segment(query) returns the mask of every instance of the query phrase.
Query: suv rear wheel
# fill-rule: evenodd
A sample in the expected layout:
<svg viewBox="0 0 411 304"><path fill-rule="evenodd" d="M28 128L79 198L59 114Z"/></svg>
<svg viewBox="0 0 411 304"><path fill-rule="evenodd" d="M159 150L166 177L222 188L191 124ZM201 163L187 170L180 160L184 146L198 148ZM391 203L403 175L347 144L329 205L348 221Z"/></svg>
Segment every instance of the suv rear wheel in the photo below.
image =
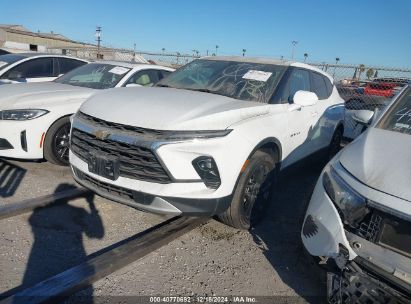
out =
<svg viewBox="0 0 411 304"><path fill-rule="evenodd" d="M71 126L69 117L64 117L54 123L47 132L46 137L44 143L44 156L46 160L52 163L63 166L67 166L69 163L69 140L70 126Z"/></svg>
<svg viewBox="0 0 411 304"><path fill-rule="evenodd" d="M248 163L244 171L241 175L234 193L232 201L230 206L223 214L219 215L219 219L224 223L235 228L247 230L257 223L262 217L270 199L275 179L275 162L272 156L262 151L256 151L248 161Z"/></svg>

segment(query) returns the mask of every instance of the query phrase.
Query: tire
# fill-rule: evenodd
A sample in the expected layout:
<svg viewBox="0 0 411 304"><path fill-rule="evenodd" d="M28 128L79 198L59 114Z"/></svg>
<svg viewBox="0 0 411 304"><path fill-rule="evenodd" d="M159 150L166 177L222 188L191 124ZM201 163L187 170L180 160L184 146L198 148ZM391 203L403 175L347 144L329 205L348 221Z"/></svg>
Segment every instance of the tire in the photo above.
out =
<svg viewBox="0 0 411 304"><path fill-rule="evenodd" d="M69 144L70 121L69 117L64 117L55 122L49 129L46 135L44 143L44 156L46 160L54 164L62 166L68 166L69 162L68 156Z"/></svg>
<svg viewBox="0 0 411 304"><path fill-rule="evenodd" d="M256 151L249 160L247 167L241 175L235 189L232 201L229 208L222 214L218 216L221 221L227 225L231 226L238 229L247 230L256 225L261 219L270 200L273 186L275 182L275 161L272 156L262 151Z"/></svg>
<svg viewBox="0 0 411 304"><path fill-rule="evenodd" d="M331 160L339 151L341 149L341 145L343 136L343 129L340 127L338 127L335 131L331 140L329 147L328 146L327 160Z"/></svg>

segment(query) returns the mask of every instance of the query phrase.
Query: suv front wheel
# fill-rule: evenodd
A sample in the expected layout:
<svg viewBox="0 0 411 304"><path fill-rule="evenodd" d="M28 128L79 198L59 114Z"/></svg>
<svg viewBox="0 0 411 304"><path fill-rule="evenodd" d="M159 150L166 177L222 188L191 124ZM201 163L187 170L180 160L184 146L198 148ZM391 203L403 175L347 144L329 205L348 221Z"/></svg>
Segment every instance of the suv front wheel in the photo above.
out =
<svg viewBox="0 0 411 304"><path fill-rule="evenodd" d="M256 151L248 161L245 168L240 177L236 189L235 187L233 198L230 206L223 214L219 215L219 219L224 223L235 228L247 230L257 223L262 217L270 199L275 179L275 161L269 154L262 151Z"/></svg>

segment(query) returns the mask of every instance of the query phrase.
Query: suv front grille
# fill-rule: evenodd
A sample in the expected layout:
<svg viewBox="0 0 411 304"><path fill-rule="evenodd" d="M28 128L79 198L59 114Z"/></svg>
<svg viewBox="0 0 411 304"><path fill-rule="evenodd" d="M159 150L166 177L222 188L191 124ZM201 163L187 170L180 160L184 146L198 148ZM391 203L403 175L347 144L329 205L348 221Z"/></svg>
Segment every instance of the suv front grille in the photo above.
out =
<svg viewBox="0 0 411 304"><path fill-rule="evenodd" d="M118 157L120 164L120 176L149 182L162 183L170 183L171 179L151 149L132 144L123 143L107 139L100 139L91 134L81 131L73 127L71 135L71 143L70 147L72 152L85 162L89 161L90 151L98 155L108 155Z"/></svg>

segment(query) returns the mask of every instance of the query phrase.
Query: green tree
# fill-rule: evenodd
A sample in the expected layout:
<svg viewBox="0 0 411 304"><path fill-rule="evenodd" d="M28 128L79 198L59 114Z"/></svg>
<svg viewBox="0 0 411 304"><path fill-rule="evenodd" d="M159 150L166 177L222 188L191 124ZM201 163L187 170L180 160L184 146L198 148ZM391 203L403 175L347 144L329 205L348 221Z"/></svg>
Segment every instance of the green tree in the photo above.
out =
<svg viewBox="0 0 411 304"><path fill-rule="evenodd" d="M374 73L374 70L371 68L369 68L366 73L366 74L367 79L371 79L369 78L373 77Z"/></svg>

